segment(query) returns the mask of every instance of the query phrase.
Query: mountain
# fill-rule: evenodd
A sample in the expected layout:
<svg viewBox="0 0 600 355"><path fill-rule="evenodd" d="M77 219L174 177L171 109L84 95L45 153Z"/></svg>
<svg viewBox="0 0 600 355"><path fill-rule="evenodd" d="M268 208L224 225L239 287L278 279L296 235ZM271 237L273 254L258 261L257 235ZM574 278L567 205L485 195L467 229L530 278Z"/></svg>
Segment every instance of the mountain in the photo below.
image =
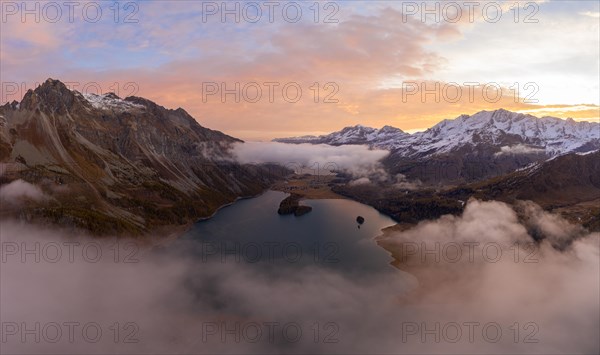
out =
<svg viewBox="0 0 600 355"><path fill-rule="evenodd" d="M399 149L408 149L406 156L429 156L433 154L449 153L460 149L465 146L491 146L501 148L495 153L502 154L519 154L531 151L538 151L547 155L553 156L570 152L583 152L598 149L600 145L600 123L577 122L572 119L563 119L552 117L544 117L540 118L530 115L512 112L502 109L494 111L482 111L471 116L463 115L453 120L445 120L424 132L415 134L409 142L395 146Z"/></svg>
<svg viewBox="0 0 600 355"><path fill-rule="evenodd" d="M276 141L287 143L321 143L334 145L349 144L365 144L374 148L390 150L391 154L383 163L393 173L400 173L427 183L459 183L479 180L504 174L526 166L535 162L540 162L555 156L572 152L587 152L600 149L600 122L577 122L571 119L563 119L552 117L538 117L500 109L495 111L481 111L471 116L462 115L453 120L445 120L425 131L412 134L387 126L379 130L362 126L348 127L325 136L276 139Z"/></svg>
<svg viewBox="0 0 600 355"><path fill-rule="evenodd" d="M574 153L558 156L542 163L537 163L509 174L484 181L453 189L444 194L449 198L458 198L463 200L473 197L481 199L502 201L519 206L518 201L532 201L545 209L561 215L573 223L594 231L600 231L600 151L584 153Z"/></svg>
<svg viewBox="0 0 600 355"><path fill-rule="evenodd" d="M370 205L393 218L400 223L411 224L417 223L425 219L435 219L445 214L461 215L465 203L470 197L482 200L497 200L518 206L520 201L532 201L547 210L558 213L569 220L591 230L600 231L600 150L588 153L572 153L559 156L542 163L536 163L526 168L494 178L444 189L424 189L408 191L386 186L379 186L374 184L337 186L334 191L340 194Z"/></svg>
<svg viewBox="0 0 600 355"><path fill-rule="evenodd" d="M573 153L559 156L542 163L537 163L503 176L472 184L453 190L456 195L463 193L469 196L512 202L516 200L531 200L543 207L552 208L571 205L594 200L600 199L600 151L585 153Z"/></svg>
<svg viewBox="0 0 600 355"><path fill-rule="evenodd" d="M215 212L217 208L240 197L258 194L273 181L272 171L254 166L241 166L234 161L230 152L232 145L241 141L220 132L204 128L183 109L167 109L149 100L139 97L120 98L112 93L103 95L85 94L69 90L61 81L49 79L34 90L28 90L20 103L14 102L0 107L0 141L1 183L6 192L11 183L20 180L41 189L44 197L36 200L21 198L18 203L4 199L0 211L2 215L44 223L56 223L84 229L97 234L146 234L166 226L183 226Z"/></svg>
<svg viewBox="0 0 600 355"><path fill-rule="evenodd" d="M377 129L360 125L344 128L340 131L326 135L318 136L307 136L275 139L272 141L293 144L307 143L316 144L325 144L337 146L349 144L356 145L370 145L378 148L387 149L393 149L396 143L400 140L409 137L410 135L397 128L389 126L385 126L381 129Z"/></svg>

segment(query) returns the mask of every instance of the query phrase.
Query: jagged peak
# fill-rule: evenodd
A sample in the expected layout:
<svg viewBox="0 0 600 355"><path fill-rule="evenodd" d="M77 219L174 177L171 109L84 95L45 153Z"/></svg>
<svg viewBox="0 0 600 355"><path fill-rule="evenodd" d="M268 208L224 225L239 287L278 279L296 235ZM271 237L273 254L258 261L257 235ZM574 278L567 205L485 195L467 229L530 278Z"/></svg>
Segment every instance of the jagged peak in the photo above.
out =
<svg viewBox="0 0 600 355"><path fill-rule="evenodd" d="M167 109L153 101L143 97L137 96L129 96L124 99L124 101L125 101L141 105L148 107L159 107L165 109Z"/></svg>
<svg viewBox="0 0 600 355"><path fill-rule="evenodd" d="M391 125L386 125L379 129L373 127L367 126L360 124L356 124L358 125L351 126L347 126L338 131L331 133L331 134L344 132L357 131L380 132L390 132L405 133L404 131L396 127L390 126Z"/></svg>
<svg viewBox="0 0 600 355"><path fill-rule="evenodd" d="M178 107L174 112L180 115L187 117L192 117L186 110L180 107Z"/></svg>
<svg viewBox="0 0 600 355"><path fill-rule="evenodd" d="M374 128L362 125L363 124L357 124L353 126L347 126L341 129L340 131L344 131L344 132L348 131L361 130L374 130Z"/></svg>
<svg viewBox="0 0 600 355"><path fill-rule="evenodd" d="M57 112L62 113L66 111L76 102L77 98L73 91L69 90L67 86L59 80L50 78L33 90L29 89L21 100L20 107L31 110L41 109L52 112Z"/></svg>
<svg viewBox="0 0 600 355"><path fill-rule="evenodd" d="M431 128L441 127L445 125L470 124L490 122L490 124L494 122L517 122L525 119L534 120L556 120L565 122L569 122L568 120L555 117L547 116L542 118L526 113L515 112L502 108L495 110L482 110L471 115L463 114L453 119L444 119L432 127Z"/></svg>
<svg viewBox="0 0 600 355"><path fill-rule="evenodd" d="M406 133L402 129L388 125L385 125L378 131L383 132L389 132Z"/></svg>
<svg viewBox="0 0 600 355"><path fill-rule="evenodd" d="M103 105L113 106L119 103L124 103L126 102L113 92L103 94L87 93L82 93L76 90L70 90L62 81L55 79L49 78L33 90L29 89L23 97L20 104L21 107L31 110L40 109L48 111L63 113L73 107L77 103L84 105L91 105L95 108L103 108Z"/></svg>
<svg viewBox="0 0 600 355"><path fill-rule="evenodd" d="M29 110L35 110L39 109L48 112L64 113L72 109L75 104L78 103L85 107L90 107L96 109L124 110L144 108L151 110L162 110L173 113L187 119L196 120L186 111L180 107L174 110L166 108L149 99L137 96L131 96L124 98L119 97L116 93L110 92L101 94L91 93L83 93L76 90L72 90L60 80L49 78L34 89L29 89L22 98L21 102L16 105L7 103L8 107L20 107Z"/></svg>
<svg viewBox="0 0 600 355"><path fill-rule="evenodd" d="M333 132L333 133L344 132L350 132L359 131L365 128L364 126L360 125L356 125L352 126L348 126L344 127L338 131Z"/></svg>
<svg viewBox="0 0 600 355"><path fill-rule="evenodd" d="M121 100L121 98L113 92L109 92L109 93L103 95L107 98Z"/></svg>
<svg viewBox="0 0 600 355"><path fill-rule="evenodd" d="M48 78L45 82L39 85L34 91L34 93L41 94L52 92L57 92L65 94L72 94L72 92L64 83L59 80Z"/></svg>
<svg viewBox="0 0 600 355"><path fill-rule="evenodd" d="M527 118L534 119L540 119L540 118L527 113L524 113L512 111L502 108L494 110L483 110L469 116L464 114L456 118L487 119L491 120L494 119L510 119L510 120ZM555 117L550 118L556 119L560 119Z"/></svg>

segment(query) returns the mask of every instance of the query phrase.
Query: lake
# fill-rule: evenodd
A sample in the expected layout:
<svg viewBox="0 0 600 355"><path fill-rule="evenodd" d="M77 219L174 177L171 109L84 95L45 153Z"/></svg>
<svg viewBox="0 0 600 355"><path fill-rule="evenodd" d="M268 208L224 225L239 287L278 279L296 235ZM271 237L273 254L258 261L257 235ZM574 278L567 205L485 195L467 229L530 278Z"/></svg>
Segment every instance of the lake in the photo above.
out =
<svg viewBox="0 0 600 355"><path fill-rule="evenodd" d="M347 275L352 273L359 274L400 272L389 264L392 258L385 250L377 246L373 238L382 233L380 229L396 224L393 220L368 206L348 199L304 200L300 203L314 208L311 213L298 217L291 215L280 216L277 212L280 202L289 194L270 190L257 197L241 200L220 210L212 218L198 222L179 242L185 244L185 248L194 252L205 261L229 263L244 263L258 267L300 267L311 265L339 270ZM366 219L359 229L356 219L360 215Z"/></svg>

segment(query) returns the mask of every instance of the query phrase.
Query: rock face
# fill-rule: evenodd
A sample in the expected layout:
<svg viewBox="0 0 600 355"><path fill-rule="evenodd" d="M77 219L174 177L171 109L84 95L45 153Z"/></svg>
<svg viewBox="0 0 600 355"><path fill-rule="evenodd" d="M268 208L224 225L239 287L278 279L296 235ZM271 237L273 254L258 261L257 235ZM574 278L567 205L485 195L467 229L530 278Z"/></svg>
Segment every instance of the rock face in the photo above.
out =
<svg viewBox="0 0 600 355"><path fill-rule="evenodd" d="M302 196L297 194L292 194L281 201L280 206L278 210L278 214L282 215L293 214L298 217L308 213L312 211L312 207L308 206L300 205L299 202Z"/></svg>
<svg viewBox="0 0 600 355"><path fill-rule="evenodd" d="M202 127L183 109L167 109L147 99L136 97L120 98L112 93L104 95L83 94L69 90L61 81L48 79L43 85L26 93L21 102L0 106L0 143L1 183L6 184L18 179L40 186L48 197L45 202L19 201L21 207L11 210L8 206L16 204L4 203L0 211L3 216L23 215L25 210L35 221L65 224L100 234L147 234L164 225L184 225L213 213L218 207L239 197L257 194L275 180L274 170L261 167L236 164L230 153L231 144L243 142L223 133Z"/></svg>
<svg viewBox="0 0 600 355"><path fill-rule="evenodd" d="M304 137L275 139L280 142L340 145L351 144L364 144L374 148L390 150L390 155L384 160L384 164L391 173L400 173L410 178L431 184L472 182L508 173L536 162L541 162L561 154L590 152L600 148L600 122L577 122L571 119L565 120L553 117L538 117L500 109L495 111L482 111L473 115L462 115L452 120L445 120L425 131L412 134L387 126L379 130L362 126L347 127L337 132L317 137Z"/></svg>

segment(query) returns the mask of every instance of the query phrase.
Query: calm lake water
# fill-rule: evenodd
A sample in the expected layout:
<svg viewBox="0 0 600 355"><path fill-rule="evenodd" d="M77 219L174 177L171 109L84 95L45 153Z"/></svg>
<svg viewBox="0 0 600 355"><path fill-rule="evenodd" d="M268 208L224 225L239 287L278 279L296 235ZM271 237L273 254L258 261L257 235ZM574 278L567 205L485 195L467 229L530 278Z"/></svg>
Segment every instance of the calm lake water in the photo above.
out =
<svg viewBox="0 0 600 355"><path fill-rule="evenodd" d="M300 203L313 207L312 212L300 217L289 215L281 216L277 212L280 203L288 194L276 191L268 191L258 197L242 200L220 210L213 218L196 223L193 227L180 241L204 260L214 262L243 263L267 267L274 266L278 268L287 266L294 267L313 265L341 270L345 273L399 272L390 265L391 257L385 250L377 246L373 238L381 233L382 228L396 224L393 220L370 207L354 201L341 199L319 200L305 200ZM364 224L359 228L356 219L359 215L365 218Z"/></svg>

